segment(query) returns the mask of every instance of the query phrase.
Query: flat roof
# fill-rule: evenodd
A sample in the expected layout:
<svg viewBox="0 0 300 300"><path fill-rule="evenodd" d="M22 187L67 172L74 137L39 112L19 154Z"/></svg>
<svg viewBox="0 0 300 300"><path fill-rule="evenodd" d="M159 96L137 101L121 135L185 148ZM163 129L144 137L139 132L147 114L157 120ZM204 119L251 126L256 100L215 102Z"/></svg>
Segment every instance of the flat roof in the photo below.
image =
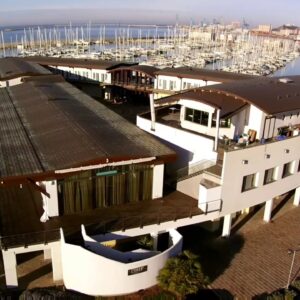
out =
<svg viewBox="0 0 300 300"><path fill-rule="evenodd" d="M175 158L175 153L166 146L161 143L154 137L140 129L68 83L59 79L57 82L30 81L13 87L0 89L0 137L1 141L0 154L0 179L5 179L17 177L23 178L30 175L36 178L42 174L49 174L53 175L55 170L74 168L82 166L88 166L106 162L119 161L143 158L155 157L159 159Z"/></svg>
<svg viewBox="0 0 300 300"><path fill-rule="evenodd" d="M240 74L231 72L219 71L205 69L189 67L180 67L176 68L166 68L155 72L155 75L175 76L179 78L184 78L197 79L206 81L229 82L238 80L242 80L254 78L254 76L244 74Z"/></svg>
<svg viewBox="0 0 300 300"><path fill-rule="evenodd" d="M46 66L63 66L83 68L92 69L96 69L109 70L122 66L129 66L138 64L133 62L115 61L104 60L92 59L87 59L65 58L49 57L39 56L32 56L24 58L25 61L34 62L41 65Z"/></svg>
<svg viewBox="0 0 300 300"><path fill-rule="evenodd" d="M51 72L45 68L33 62L28 61L24 61L23 59L15 57L6 57L8 58L4 58L0 59L0 80L8 80L16 78L23 76L36 76L47 75L51 74Z"/></svg>

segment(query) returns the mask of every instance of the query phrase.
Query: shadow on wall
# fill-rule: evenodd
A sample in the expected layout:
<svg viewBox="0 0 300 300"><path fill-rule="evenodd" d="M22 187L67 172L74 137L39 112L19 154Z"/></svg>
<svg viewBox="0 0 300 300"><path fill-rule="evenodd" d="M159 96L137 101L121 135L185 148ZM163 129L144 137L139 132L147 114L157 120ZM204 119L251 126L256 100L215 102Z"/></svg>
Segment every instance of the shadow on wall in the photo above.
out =
<svg viewBox="0 0 300 300"><path fill-rule="evenodd" d="M242 236L237 234L229 237L225 238L220 237L220 232L210 232L202 228L198 225L189 226L183 227L178 230L183 237L183 249L188 250L198 255L203 269L204 274L208 276L211 283L217 278L229 267L231 262L236 254L240 252L244 244L244 240Z"/></svg>
<svg viewBox="0 0 300 300"><path fill-rule="evenodd" d="M189 164L189 162L193 160L194 154L194 153L180 147L158 137L156 137L159 141L167 146L176 152L177 156L177 158L175 162L169 163L166 165L166 169L165 171L167 175L173 174L176 170L187 167Z"/></svg>

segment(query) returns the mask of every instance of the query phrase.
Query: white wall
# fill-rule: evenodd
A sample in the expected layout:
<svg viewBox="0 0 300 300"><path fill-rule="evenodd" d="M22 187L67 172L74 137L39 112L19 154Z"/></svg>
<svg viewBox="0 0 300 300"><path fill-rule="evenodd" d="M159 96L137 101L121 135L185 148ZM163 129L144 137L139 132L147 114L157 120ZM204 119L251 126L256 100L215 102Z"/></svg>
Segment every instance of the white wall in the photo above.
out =
<svg viewBox="0 0 300 300"><path fill-rule="evenodd" d="M181 78L175 77L177 76L171 76L159 75L157 76L156 76L154 85L156 89L165 90L169 90L178 91L182 90L182 85ZM175 87L173 86L172 90L170 84L170 83L172 80L174 84L175 82ZM163 84L164 80L166 85L165 87L165 89Z"/></svg>
<svg viewBox="0 0 300 300"><path fill-rule="evenodd" d="M75 67L61 66L51 66L49 67L53 68L66 72L70 73L68 78L75 79L80 79L80 77L89 79L95 81L106 83L111 83L111 74L106 71L108 70L102 69L92 69ZM98 74L99 78L98 80L94 74Z"/></svg>
<svg viewBox="0 0 300 300"><path fill-rule="evenodd" d="M87 235L86 234L85 230L82 230L82 234L85 245L86 248L97 254L102 256L103 257L116 261L126 263L130 262L134 262L142 260L147 259L154 256L159 254L161 252L155 251L130 251L124 252L116 250L101 244L95 239ZM120 237L117 239L121 239Z"/></svg>
<svg viewBox="0 0 300 300"><path fill-rule="evenodd" d="M249 129L256 130L257 133L256 138L261 139L263 135L263 127L264 123L265 115L261 110L256 107L252 105L251 105L249 109L250 109L249 114L248 125L246 126L245 127L244 133L247 133Z"/></svg>
<svg viewBox="0 0 300 300"><path fill-rule="evenodd" d="M0 88L4 88L8 86L13 86L17 85L22 84L22 78L24 77L17 77L19 78L15 78L5 81L0 81Z"/></svg>
<svg viewBox="0 0 300 300"><path fill-rule="evenodd" d="M205 159L208 160L216 160L217 153L213 151L214 141L213 139L208 138L182 130L155 122L155 131L151 131L151 121L147 119L137 116L137 126L142 129L160 138L192 153L192 157L190 158L188 157L189 164L193 164Z"/></svg>
<svg viewBox="0 0 300 300"><path fill-rule="evenodd" d="M85 294L94 296L99 295L106 296L127 294L151 287L157 283L156 278L160 269L162 268L169 257L179 254L182 248L182 237L176 230L171 230L172 242L173 246L162 253L153 257L141 261L124 264L101 256L91 252L81 247L65 243L62 236L61 246L63 273L63 278L66 288L75 290ZM143 267L147 265L147 271L133 275L128 275L128 271L137 268Z"/></svg>
<svg viewBox="0 0 300 300"><path fill-rule="evenodd" d="M222 215L242 210L246 208L251 207L264 202L277 196L297 188L300 184L300 174L298 171L298 167L300 156L300 136L296 136L285 140L242 149L229 152L225 152L224 156L222 176L222 190L221 197L223 201ZM250 175L258 172L258 187L242 193L242 188L243 176ZM270 169L278 166L278 171L279 179L273 182L263 186L265 170ZM282 179L281 177L284 163L295 161L295 173ZM247 160L249 164L242 164L243 160ZM289 153L285 153L285 149L289 149ZM270 158L266 158L266 154L270 155Z"/></svg>

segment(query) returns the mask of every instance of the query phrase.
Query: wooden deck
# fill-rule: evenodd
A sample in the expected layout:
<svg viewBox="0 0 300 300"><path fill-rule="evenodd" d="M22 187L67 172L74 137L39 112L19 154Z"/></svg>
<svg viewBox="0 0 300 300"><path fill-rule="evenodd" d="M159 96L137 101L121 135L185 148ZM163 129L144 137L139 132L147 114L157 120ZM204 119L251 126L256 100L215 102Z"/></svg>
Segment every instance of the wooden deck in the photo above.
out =
<svg viewBox="0 0 300 300"><path fill-rule="evenodd" d="M18 186L4 187L0 187L0 216L1 246L5 248L28 245L36 243L47 242L59 239L59 228L63 228L67 237L75 235L80 232L80 225L84 224L90 234L94 233L122 230L170 221L190 217L204 213L197 206L197 200L176 191L171 193L165 197L160 199L135 203L121 205L113 207L93 210L79 214L68 215L50 218L46 223L42 223L39 219L42 214L42 200L40 194L28 186L23 186L21 190Z"/></svg>

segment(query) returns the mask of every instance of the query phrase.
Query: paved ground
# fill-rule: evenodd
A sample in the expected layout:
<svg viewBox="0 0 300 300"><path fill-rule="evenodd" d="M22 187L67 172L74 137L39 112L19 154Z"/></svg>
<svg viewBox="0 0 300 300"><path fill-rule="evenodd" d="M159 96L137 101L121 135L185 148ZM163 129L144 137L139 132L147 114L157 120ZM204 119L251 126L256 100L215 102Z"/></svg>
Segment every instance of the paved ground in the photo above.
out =
<svg viewBox="0 0 300 300"><path fill-rule="evenodd" d="M300 207L292 207L292 199L289 200L281 202L277 201L280 209L275 209L275 215L272 222L268 224L263 224L262 217L263 213L263 209L259 210L250 221L237 230L235 236L239 235L243 240L243 244L240 250L233 257L228 268L213 281L211 288L230 291L231 295L238 299L250 299L265 292L271 292L279 288L286 286L291 265L292 256L287 253L289 248L296 248L300 243ZM300 252L297 252L292 274L292 278L300 277ZM282 203L285 206L281 207Z"/></svg>

